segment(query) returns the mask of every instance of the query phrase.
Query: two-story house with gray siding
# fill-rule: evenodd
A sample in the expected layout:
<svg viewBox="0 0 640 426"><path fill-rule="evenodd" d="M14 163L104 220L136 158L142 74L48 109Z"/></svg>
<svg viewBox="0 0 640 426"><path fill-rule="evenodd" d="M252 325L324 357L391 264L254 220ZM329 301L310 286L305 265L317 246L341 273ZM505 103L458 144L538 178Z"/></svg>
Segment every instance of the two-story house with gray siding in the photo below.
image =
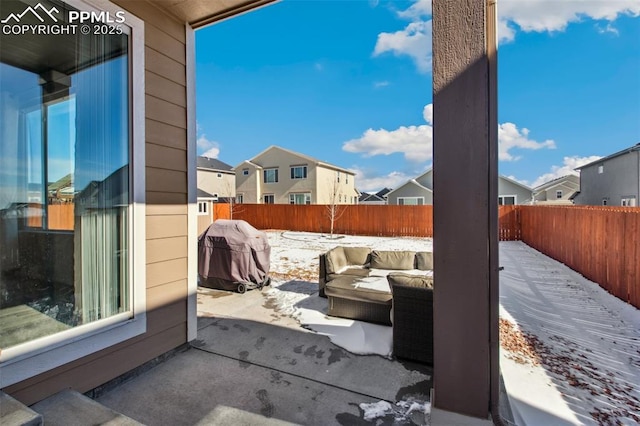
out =
<svg viewBox="0 0 640 426"><path fill-rule="evenodd" d="M580 193L574 198L575 204L588 205L638 206L638 198L640 194L640 142L633 146L577 168L580 172Z"/></svg>
<svg viewBox="0 0 640 426"><path fill-rule="evenodd" d="M433 170L429 168L426 172L415 178L409 180L402 185L387 194L388 205L429 205L433 204ZM499 176L498 181L498 201L500 205L526 204L531 203L533 196L533 191L528 187L512 179L503 176Z"/></svg>

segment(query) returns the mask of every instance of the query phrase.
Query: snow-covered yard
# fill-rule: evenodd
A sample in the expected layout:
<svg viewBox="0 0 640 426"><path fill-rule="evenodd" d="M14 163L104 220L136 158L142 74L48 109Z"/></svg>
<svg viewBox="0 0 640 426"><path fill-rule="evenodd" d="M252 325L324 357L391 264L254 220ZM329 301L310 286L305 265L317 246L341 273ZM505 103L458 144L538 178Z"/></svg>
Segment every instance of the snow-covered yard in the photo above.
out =
<svg viewBox="0 0 640 426"><path fill-rule="evenodd" d="M610 295L575 272L520 242L501 242L500 247L500 265L505 267L500 276L501 369L516 423L520 425L583 424L623 425L640 424L640 311ZM270 230L272 287L262 290L269 306L275 308L279 315L294 319L305 329L326 335L336 344L354 353L391 356L391 327L325 316L328 300L318 297L318 255L336 245L365 246L378 249L431 250L433 240L426 238L397 238L349 236L333 239L318 234ZM361 407L367 419L394 416L400 423L416 413L428 414L430 406L428 401L400 401L394 406L383 401Z"/></svg>

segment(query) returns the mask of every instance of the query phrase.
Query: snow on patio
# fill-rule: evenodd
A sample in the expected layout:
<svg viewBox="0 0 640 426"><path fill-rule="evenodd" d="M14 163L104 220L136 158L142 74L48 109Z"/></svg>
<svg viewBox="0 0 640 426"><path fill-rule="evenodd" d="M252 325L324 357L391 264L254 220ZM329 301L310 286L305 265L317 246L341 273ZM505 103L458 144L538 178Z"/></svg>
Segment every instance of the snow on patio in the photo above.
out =
<svg viewBox="0 0 640 426"><path fill-rule="evenodd" d="M501 369L516 422L520 425L577 424L639 424L640 417L640 311L612 296L577 273L520 242L500 242L500 265L505 267L500 276ZM432 240L428 238L398 238L347 236L331 239L326 236L311 233L271 231L267 233L272 248L271 263L273 285L263 292L278 312L293 317L305 328L327 336L336 344L354 353L387 356L391 354L391 328L357 321L327 317L327 300L318 296L318 255L337 245L364 246L384 250L432 250ZM376 405L378 416L402 413L400 405L383 411ZM423 412L428 412L428 403L423 402Z"/></svg>

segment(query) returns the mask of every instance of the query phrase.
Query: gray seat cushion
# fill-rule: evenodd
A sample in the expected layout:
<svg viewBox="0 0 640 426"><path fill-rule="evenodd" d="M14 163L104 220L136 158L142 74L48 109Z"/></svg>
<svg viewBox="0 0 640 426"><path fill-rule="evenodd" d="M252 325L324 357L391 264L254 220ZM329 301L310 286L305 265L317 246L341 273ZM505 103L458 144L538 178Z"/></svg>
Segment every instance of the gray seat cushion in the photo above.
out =
<svg viewBox="0 0 640 426"><path fill-rule="evenodd" d="M392 297L390 291L381 291L363 287L355 287L359 279L358 277L350 276L339 276L339 277L326 283L325 292L327 296L343 298L354 300L369 301L377 303L391 304Z"/></svg>

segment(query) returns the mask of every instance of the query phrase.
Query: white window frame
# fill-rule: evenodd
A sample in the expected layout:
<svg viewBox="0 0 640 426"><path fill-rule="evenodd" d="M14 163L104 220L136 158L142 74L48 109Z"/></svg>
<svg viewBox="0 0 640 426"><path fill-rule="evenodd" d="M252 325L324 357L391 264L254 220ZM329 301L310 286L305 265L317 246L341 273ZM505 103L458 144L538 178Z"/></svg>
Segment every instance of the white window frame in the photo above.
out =
<svg viewBox="0 0 640 426"><path fill-rule="evenodd" d="M128 208L131 224L129 232L130 243L129 248L129 280L131 287L131 310L126 312L4 349L0 353L0 388L14 384L130 339L146 332L146 243L145 152L145 91L144 87L145 71L144 59L145 55L144 22L140 19L107 0L63 0L69 5L82 11L106 11L112 14L122 11L125 17L125 24L130 30L129 39L131 48L129 52L131 101L130 112L132 143L130 164L132 180L131 202Z"/></svg>
<svg viewBox="0 0 640 426"><path fill-rule="evenodd" d="M198 201L198 215L200 216L204 216L209 214L208 207L208 201Z"/></svg>
<svg viewBox="0 0 640 426"><path fill-rule="evenodd" d="M271 184L278 183L279 181L279 171L278 167L270 167L272 168L267 168L263 169L263 183L267 184ZM267 172L272 170L275 171L275 180L273 181L267 181Z"/></svg>
<svg viewBox="0 0 640 426"><path fill-rule="evenodd" d="M517 195L500 195L498 198L498 204L501 205L508 205L510 204L505 204L504 201L507 198L513 198L514 202L513 205L517 205Z"/></svg>
<svg viewBox="0 0 640 426"><path fill-rule="evenodd" d="M289 196L289 203L293 205L310 205L311 203L311 193L306 192L308 193L290 193ZM305 197L305 202L301 204L300 203L296 203L296 195L304 195Z"/></svg>
<svg viewBox="0 0 640 426"><path fill-rule="evenodd" d="M263 194L263 204L275 204L275 194ZM272 201L271 203L268 203L266 200L267 197L271 197Z"/></svg>
<svg viewBox="0 0 640 426"><path fill-rule="evenodd" d="M290 179L294 180L307 179L308 175L308 169L307 165L298 165L294 166L290 166ZM292 175L295 175L294 170L295 169L302 169L303 171L303 177L292 177Z"/></svg>
<svg viewBox="0 0 640 426"><path fill-rule="evenodd" d="M563 196L563 191L561 190L556 190L556 199L561 199Z"/></svg>
<svg viewBox="0 0 640 426"><path fill-rule="evenodd" d="M598 174L603 174L604 170L604 164L599 164L597 168Z"/></svg>
<svg viewBox="0 0 640 426"><path fill-rule="evenodd" d="M607 206L608 204L608 200L607 198L603 198L602 200L602 204L603 206Z"/></svg>
<svg viewBox="0 0 640 426"><path fill-rule="evenodd" d="M398 197L397 200L397 204L400 205L406 205L410 206L417 205L425 205L425 197ZM417 204L405 204L405 200L416 200ZM422 204L419 203L420 199L422 202Z"/></svg>
<svg viewBox="0 0 640 426"><path fill-rule="evenodd" d="M628 207L636 207L637 205L637 200L635 196L627 196L621 198L621 206Z"/></svg>
<svg viewBox="0 0 640 426"><path fill-rule="evenodd" d="M222 174L223 173L217 173L217 178L221 178L220 179L223 177Z"/></svg>
<svg viewBox="0 0 640 426"><path fill-rule="evenodd" d="M244 201L243 193L237 193L235 199L236 203L238 204L242 204Z"/></svg>
<svg viewBox="0 0 640 426"><path fill-rule="evenodd" d="M249 174L249 170L248 168L244 168L242 171L242 173L244 176L248 176Z"/></svg>

